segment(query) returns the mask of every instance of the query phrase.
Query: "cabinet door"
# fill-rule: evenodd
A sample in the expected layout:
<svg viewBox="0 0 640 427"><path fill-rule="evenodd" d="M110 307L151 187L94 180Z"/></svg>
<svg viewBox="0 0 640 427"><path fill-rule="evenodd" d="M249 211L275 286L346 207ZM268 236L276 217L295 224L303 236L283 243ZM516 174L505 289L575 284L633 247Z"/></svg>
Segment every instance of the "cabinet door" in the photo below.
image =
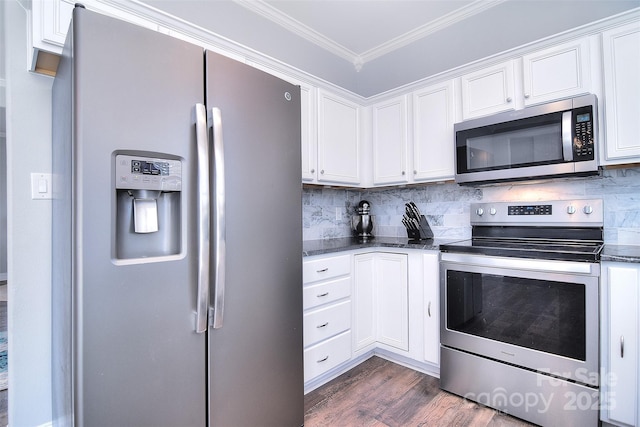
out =
<svg viewBox="0 0 640 427"><path fill-rule="evenodd" d="M408 183L407 164L407 130L406 97L401 97L396 99L373 106L373 169L374 173L373 180L374 184Z"/></svg>
<svg viewBox="0 0 640 427"><path fill-rule="evenodd" d="M636 162L640 160L640 28L640 21L631 24L607 31L603 33L604 83L605 96L606 156L608 163L625 163Z"/></svg>
<svg viewBox="0 0 640 427"><path fill-rule="evenodd" d="M363 254L354 256L354 275L353 308L354 315L352 328L354 344L354 351L361 349L371 344L375 343L376 338L375 329L375 287L374 254Z"/></svg>
<svg viewBox="0 0 640 427"><path fill-rule="evenodd" d="M435 365L439 365L440 345L440 310L439 289L440 285L439 280L439 262L437 253L423 254L423 259L424 301L425 312L424 317L424 360Z"/></svg>
<svg viewBox="0 0 640 427"><path fill-rule="evenodd" d="M452 179L454 175L454 134L453 127L455 112L453 80L443 84L433 86L413 93L413 181L443 180Z"/></svg>
<svg viewBox="0 0 640 427"><path fill-rule="evenodd" d="M498 112L515 109L514 94L514 64L512 60L468 74L461 77L461 85L463 108L463 119L465 120Z"/></svg>
<svg viewBox="0 0 640 427"><path fill-rule="evenodd" d="M408 295L407 264L407 255L403 254L379 253L376 260L375 269L377 312L377 341L403 350L408 351Z"/></svg>
<svg viewBox="0 0 640 427"><path fill-rule="evenodd" d="M638 316L639 304L640 270L636 267L628 267L619 265L607 266L609 304L608 305L609 318L608 333L609 337L607 346L609 365L608 375L603 377L608 387L608 417L610 421L628 425L637 426L636 412L638 407L639 356L638 339L640 335Z"/></svg>
<svg viewBox="0 0 640 427"><path fill-rule="evenodd" d="M360 184L360 172L359 163L360 153L359 130L359 108L356 104L324 91L318 90L318 181L348 184Z"/></svg>
<svg viewBox="0 0 640 427"><path fill-rule="evenodd" d="M575 42L564 44L523 56L524 92L524 102L526 106L587 93L591 91L589 40L584 38Z"/></svg>
<svg viewBox="0 0 640 427"><path fill-rule="evenodd" d="M316 180L317 154L316 108L316 89L310 86L300 85L301 97L301 131L302 165L302 180L306 182L312 182Z"/></svg>

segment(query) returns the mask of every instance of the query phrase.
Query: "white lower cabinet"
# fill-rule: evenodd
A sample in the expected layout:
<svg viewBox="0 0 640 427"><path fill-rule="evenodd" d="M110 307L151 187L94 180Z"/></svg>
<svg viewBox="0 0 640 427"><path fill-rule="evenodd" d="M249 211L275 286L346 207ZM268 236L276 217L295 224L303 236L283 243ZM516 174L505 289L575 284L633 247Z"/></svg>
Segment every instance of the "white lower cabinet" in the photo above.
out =
<svg viewBox="0 0 640 427"><path fill-rule="evenodd" d="M379 343L403 350L408 351L408 295L407 254L402 254L377 252L355 255L354 294L355 303L354 322L354 352Z"/></svg>
<svg viewBox="0 0 640 427"><path fill-rule="evenodd" d="M376 320L376 341L401 350L408 351L408 287L407 264L407 255L390 253L376 253L375 268Z"/></svg>
<svg viewBox="0 0 640 427"><path fill-rule="evenodd" d="M306 383L347 361L351 359L351 286L351 265L352 255L337 255L308 257L303 262L303 307L304 379Z"/></svg>
<svg viewBox="0 0 640 427"><path fill-rule="evenodd" d="M331 379L374 354L419 370L437 375L439 362L439 256L437 251L407 250L382 251L374 249L370 251L358 250L338 255L316 256L305 258L303 264L303 320L305 387L307 392Z"/></svg>
<svg viewBox="0 0 640 427"><path fill-rule="evenodd" d="M603 262L601 298L601 363L602 367L601 378L601 420L619 426L640 426L640 350L638 342L640 335L640 265L628 263Z"/></svg>
<svg viewBox="0 0 640 427"><path fill-rule="evenodd" d="M439 365L440 345L440 308L439 289L440 285L439 280L439 257L438 252L432 252L423 254L423 267L424 317L424 360L434 365Z"/></svg>
<svg viewBox="0 0 640 427"><path fill-rule="evenodd" d="M351 332L347 331L339 335L333 337L314 346L304 349L304 379L305 383L321 375L351 358Z"/></svg>

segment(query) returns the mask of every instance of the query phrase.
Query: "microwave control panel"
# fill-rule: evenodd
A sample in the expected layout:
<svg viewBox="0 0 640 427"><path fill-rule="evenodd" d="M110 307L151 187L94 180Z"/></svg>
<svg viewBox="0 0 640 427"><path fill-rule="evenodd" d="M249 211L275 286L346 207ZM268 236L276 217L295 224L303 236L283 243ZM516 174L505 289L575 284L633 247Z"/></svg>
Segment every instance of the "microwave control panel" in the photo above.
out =
<svg viewBox="0 0 640 427"><path fill-rule="evenodd" d="M595 156L594 149L594 137L593 114L591 106L578 108L573 110L573 123L574 127L573 144L573 149L574 159L577 161L585 161L594 160Z"/></svg>

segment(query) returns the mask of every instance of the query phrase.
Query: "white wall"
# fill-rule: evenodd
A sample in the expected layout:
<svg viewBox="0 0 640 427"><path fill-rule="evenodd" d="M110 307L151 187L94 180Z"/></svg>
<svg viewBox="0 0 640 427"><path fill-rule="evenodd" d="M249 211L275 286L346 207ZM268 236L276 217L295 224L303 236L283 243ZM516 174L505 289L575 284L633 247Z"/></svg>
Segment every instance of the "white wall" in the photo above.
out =
<svg viewBox="0 0 640 427"><path fill-rule="evenodd" d="M51 369L50 365L51 315L50 303L51 299L51 201L32 201L30 195L30 172L51 172L51 78L27 72L27 14L21 4L14 0L4 1L4 27L6 44L7 99L7 130L8 260L9 402L9 422L11 426L37 426L50 423L52 418L51 407Z"/></svg>

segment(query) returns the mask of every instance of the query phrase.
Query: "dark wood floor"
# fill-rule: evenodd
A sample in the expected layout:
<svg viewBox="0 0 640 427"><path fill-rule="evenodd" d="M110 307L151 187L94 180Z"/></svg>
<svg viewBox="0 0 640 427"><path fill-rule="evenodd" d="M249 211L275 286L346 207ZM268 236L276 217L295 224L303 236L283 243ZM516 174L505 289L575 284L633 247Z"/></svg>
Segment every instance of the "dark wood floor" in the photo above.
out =
<svg viewBox="0 0 640 427"><path fill-rule="evenodd" d="M453 426L494 427L523 427L532 425L525 422L443 391L439 389L439 379L415 371L374 356L356 367L305 396L305 427L336 426L406 427L410 426L447 427Z"/></svg>

